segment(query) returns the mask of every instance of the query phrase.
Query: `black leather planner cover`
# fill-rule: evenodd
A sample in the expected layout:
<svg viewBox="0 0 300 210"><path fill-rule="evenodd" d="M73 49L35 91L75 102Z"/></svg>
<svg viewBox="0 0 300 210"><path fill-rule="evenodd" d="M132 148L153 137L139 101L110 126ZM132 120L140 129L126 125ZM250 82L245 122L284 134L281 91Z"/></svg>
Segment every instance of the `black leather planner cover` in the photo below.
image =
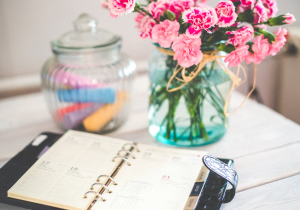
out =
<svg viewBox="0 0 300 210"><path fill-rule="evenodd" d="M34 203L29 202L11 198L7 198L7 192L22 176L38 159L39 154L47 147L51 147L55 142L57 140L61 137L61 134L57 134L48 132L41 133L47 136L45 140L37 146L32 145L32 142L20 152L7 163L0 169L0 203L3 203L24 208L28 209L37 210L61 210L58 208L52 207Z"/></svg>

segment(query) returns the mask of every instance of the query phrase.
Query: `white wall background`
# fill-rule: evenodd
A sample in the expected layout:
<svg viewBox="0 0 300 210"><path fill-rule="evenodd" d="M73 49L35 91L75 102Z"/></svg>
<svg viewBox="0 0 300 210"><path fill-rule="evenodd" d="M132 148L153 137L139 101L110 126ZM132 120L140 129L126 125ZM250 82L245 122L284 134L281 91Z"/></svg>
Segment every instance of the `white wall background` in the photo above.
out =
<svg viewBox="0 0 300 210"><path fill-rule="evenodd" d="M116 19L112 19L107 11L101 8L100 4L100 0L0 0L0 77L6 77L36 73L40 71L43 64L52 54L50 46L50 41L73 28L72 21L81 13L89 13L98 19L99 23L99 27L106 29L116 34L120 34L123 38L123 44L122 51L126 53L136 61L148 59L149 54L154 48L149 39L143 40L139 38L139 34L134 26L137 24L134 21L135 14L131 14L120 17ZM290 12L299 18L295 25L300 25L300 18L299 12L300 6L300 0L277 0L279 8L279 14ZM211 0L211 5L214 6L219 0Z"/></svg>

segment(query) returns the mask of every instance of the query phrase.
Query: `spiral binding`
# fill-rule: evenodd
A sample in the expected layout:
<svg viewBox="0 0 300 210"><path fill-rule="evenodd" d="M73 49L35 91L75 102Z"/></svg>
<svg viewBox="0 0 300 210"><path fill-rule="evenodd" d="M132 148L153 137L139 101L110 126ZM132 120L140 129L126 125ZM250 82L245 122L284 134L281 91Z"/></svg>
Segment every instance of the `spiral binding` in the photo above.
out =
<svg viewBox="0 0 300 210"><path fill-rule="evenodd" d="M136 149L138 153L139 152L141 151L137 148L136 143L127 143L123 145L122 149L125 150L126 150L125 147L125 146L130 145L132 147L134 148L132 149Z"/></svg>
<svg viewBox="0 0 300 210"><path fill-rule="evenodd" d="M84 194L84 198L87 198L87 194L92 193L96 194L98 197L102 199L102 201L106 201L107 200L103 198L101 194L95 191L88 191Z"/></svg>
<svg viewBox="0 0 300 210"><path fill-rule="evenodd" d="M131 164L128 160L128 159L123 156L118 155L116 156L112 159L112 162L115 162L115 158L121 157L119 158L121 158L125 161L126 161L128 166L132 165Z"/></svg>
<svg viewBox="0 0 300 210"><path fill-rule="evenodd" d="M107 186L100 182L95 182L95 183L91 185L91 190L93 190L95 185L100 185L105 188L105 191L106 189L108 193L112 193L111 189L110 191L109 188Z"/></svg>
<svg viewBox="0 0 300 210"><path fill-rule="evenodd" d="M114 179L116 175L124 163L127 163L128 166L132 165L131 164L128 159L129 157L133 157L131 158L134 159L136 158L132 153L133 150L137 150L135 151L140 152L136 145L138 145L135 143L127 143L123 145L121 150L119 150L117 154L112 160L114 163L116 158L120 158L122 159L117 166L110 176L108 175L101 175L97 178L96 182L91 185L91 190L87 191L84 195L84 198L87 198L87 194L92 193L96 194L98 196L94 200L90 205L88 209L88 210L97 202L100 197L102 201L106 201L107 200L103 198L102 194L106 191L109 193L113 192L109 190L108 186L111 182L115 185L117 185L117 184ZM101 183L100 180L101 177L107 177L107 179L105 183ZM93 190L95 185L101 185L100 189L97 191ZM122 156L120 155L122 151L126 153ZM129 144L130 146L130 147L127 151L126 148Z"/></svg>
<svg viewBox="0 0 300 210"><path fill-rule="evenodd" d="M99 182L101 177L106 177L112 181L114 185L118 185L112 177L105 175L100 175L97 179L96 181Z"/></svg>
<svg viewBox="0 0 300 210"><path fill-rule="evenodd" d="M134 160L136 158L130 151L122 149L123 150L118 150L120 151L116 154L119 155L120 155L120 152L124 152L123 151L127 153L125 154L129 153Z"/></svg>

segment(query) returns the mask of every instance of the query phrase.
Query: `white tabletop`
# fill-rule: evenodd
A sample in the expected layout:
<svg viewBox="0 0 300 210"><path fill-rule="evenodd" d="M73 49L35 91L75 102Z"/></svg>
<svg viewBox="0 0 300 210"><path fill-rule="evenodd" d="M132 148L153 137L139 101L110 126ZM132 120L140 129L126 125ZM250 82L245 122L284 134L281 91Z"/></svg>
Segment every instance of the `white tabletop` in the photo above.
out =
<svg viewBox="0 0 300 210"><path fill-rule="evenodd" d="M232 210L239 209L243 210L254 209L261 209L280 210L285 209L292 210L300 209L300 126L263 105L259 104L249 99L244 106L233 116L229 119L229 129L226 135L219 141L213 144L201 147L194 147L189 149L200 150L206 150L211 155L221 158L227 158L234 159L235 163L235 168L239 176L239 180L236 197L231 203L223 205L222 210ZM55 124L46 106L42 93L37 93L0 100L0 167L21 150L35 137L43 131L62 132ZM149 81L146 75L138 75L135 82L135 89L134 100L129 117L125 124L119 129L106 135L131 140L140 143L171 147L158 142L150 136L147 129L148 125L147 115L148 101L147 89L149 86ZM244 98L241 94L234 92L231 98L231 110L235 109ZM19 209L14 207L9 207L0 203L0 209Z"/></svg>

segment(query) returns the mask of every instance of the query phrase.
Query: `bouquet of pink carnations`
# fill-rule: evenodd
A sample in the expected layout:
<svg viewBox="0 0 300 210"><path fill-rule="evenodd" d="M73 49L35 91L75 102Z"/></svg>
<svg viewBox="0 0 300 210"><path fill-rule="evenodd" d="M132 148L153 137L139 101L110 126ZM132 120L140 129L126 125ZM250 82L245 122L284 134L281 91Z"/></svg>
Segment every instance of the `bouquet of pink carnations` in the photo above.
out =
<svg viewBox="0 0 300 210"><path fill-rule="evenodd" d="M168 99L168 111L158 127L160 127L154 135L159 139L160 137L169 140L177 141L181 139L196 140L202 139L206 141L214 136L213 131L215 126L207 126L203 119L204 110L203 105L206 99L216 111L216 115L210 117L211 121L215 121L218 116L224 126L226 117L229 97L225 100L218 88L217 83L213 84L214 72L216 62L232 81L231 91L242 82L227 67L237 67L239 72L241 62L245 60L248 64L253 63L258 64L269 55L276 55L286 42L287 29L279 28L274 34L268 31L266 26L276 26L293 23L295 20L294 16L288 13L283 15L275 16L278 10L276 0L242 0L220 1L215 8L208 6L206 0L148 0L146 5L141 4L134 0L108 0L102 4L109 10L112 18L128 13L134 12L138 13L135 19L141 38L150 37L161 53L168 55L165 62L168 69L165 73L166 85L158 84L151 85L150 105L158 112L164 102ZM180 118L175 116L181 95L184 98L190 121L186 128L178 129ZM220 62L219 58L225 62L227 66ZM254 89L255 83L249 96Z"/></svg>
<svg viewBox="0 0 300 210"><path fill-rule="evenodd" d="M289 14L282 15L275 17L278 10L276 0L242 0L220 1L214 9L207 5L207 0L166 0L148 1L148 5L143 5L134 0L109 0L102 5L109 9L112 17L116 17L125 13L137 12L136 22L138 23L137 27L141 33L142 38L150 37L154 43L157 43L160 47L172 49L175 53L174 58L179 65L186 68L200 63L203 57L201 46L211 46L220 51L224 51L228 54L225 59L229 66L238 66L244 59L248 63L259 63L268 55L274 55L279 51L286 41L285 36L288 32L280 27L274 35L266 30L266 26L274 26L294 23L295 19L293 15Z"/></svg>

